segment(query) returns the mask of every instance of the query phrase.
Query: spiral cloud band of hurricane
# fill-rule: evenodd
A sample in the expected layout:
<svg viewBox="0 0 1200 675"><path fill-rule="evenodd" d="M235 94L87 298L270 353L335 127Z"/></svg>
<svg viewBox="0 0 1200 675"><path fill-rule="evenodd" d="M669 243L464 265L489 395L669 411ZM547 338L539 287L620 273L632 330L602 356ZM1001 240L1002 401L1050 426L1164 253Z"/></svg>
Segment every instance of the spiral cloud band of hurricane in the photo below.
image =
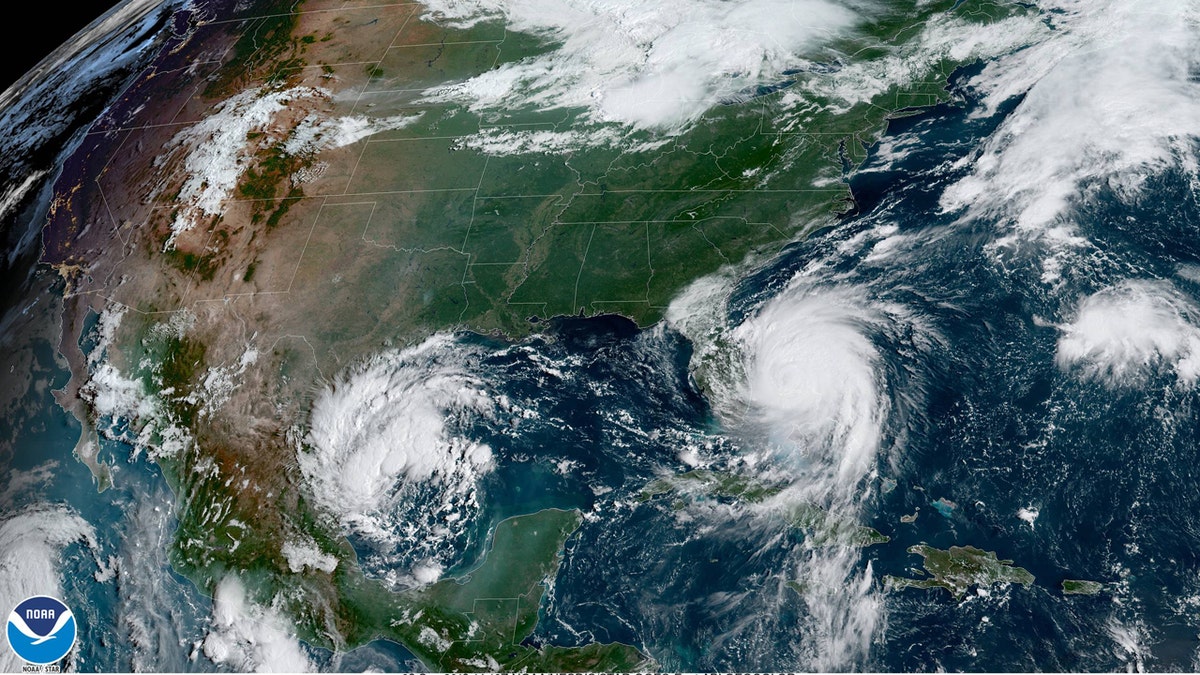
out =
<svg viewBox="0 0 1200 675"><path fill-rule="evenodd" d="M753 416L769 429L774 441L803 456L810 465L828 467L842 488L854 485L867 471L880 442L881 428L889 406L883 393L886 383L880 381L880 356L868 333L879 319L874 310L851 290L838 289L823 293L802 288L781 294L732 332L747 360L743 399L751 406Z"/></svg>
<svg viewBox="0 0 1200 675"><path fill-rule="evenodd" d="M417 551L433 549L437 540L456 536L479 507L476 495L478 478L493 468L492 450L485 444L475 442L455 433L449 418L487 414L494 405L482 380L470 372L469 363L474 353L447 335L437 335L410 349L379 354L323 391L314 403L306 446L298 460L318 504L337 516L345 528L380 543L398 545L404 541L417 541ZM403 519L392 513L408 488L436 491L434 503ZM424 560L412 572L417 582L434 581L444 561Z"/></svg>

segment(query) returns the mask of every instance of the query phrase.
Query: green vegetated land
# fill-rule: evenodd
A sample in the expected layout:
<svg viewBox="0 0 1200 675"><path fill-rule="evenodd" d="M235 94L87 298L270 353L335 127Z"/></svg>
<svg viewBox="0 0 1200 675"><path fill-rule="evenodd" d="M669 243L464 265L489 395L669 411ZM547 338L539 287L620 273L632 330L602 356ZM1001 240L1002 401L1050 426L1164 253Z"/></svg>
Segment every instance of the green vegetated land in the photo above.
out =
<svg viewBox="0 0 1200 675"><path fill-rule="evenodd" d="M652 481L638 494L638 501L646 502L663 495L674 494L672 509L683 509L693 499L721 499L735 503L760 504L780 494L782 487L731 473L707 470L694 470L682 474ZM890 538L873 528L861 525L852 520L830 512L814 504L801 502L781 504L777 511L789 525L804 532L806 544L813 547L836 546L866 547L889 542Z"/></svg>
<svg viewBox="0 0 1200 675"><path fill-rule="evenodd" d="M919 579L891 576L885 577L885 584L895 589L914 588L926 589L941 588L946 590L958 600L972 587L983 588L1004 584L1019 584L1028 588L1035 580L1034 576L1023 568L1014 566L1012 560L1000 560L996 553L969 546L953 546L946 550L938 549L923 544L910 547L909 552L922 557L924 570L930 577Z"/></svg>
<svg viewBox="0 0 1200 675"><path fill-rule="evenodd" d="M631 645L591 643L580 646L537 646L524 643L536 627L540 604L548 583L555 578L567 539L575 532L582 520L578 512L551 509L504 520L495 526L491 546L475 569L416 590L396 592L380 581L363 576L350 547L317 522L310 522L302 535L339 560L333 574L314 569L293 572L273 541L248 539L239 564L230 566L222 559L206 560L200 547L190 552L184 540L173 561L178 569L213 586L228 573L239 575L252 599L265 605L282 602L287 614L295 620L300 639L329 648L346 649L382 638L399 642L431 669L444 672L485 671L566 672L594 671L623 672L653 668L653 661ZM214 530L221 536L230 531L227 524ZM304 524L290 519L291 526Z"/></svg>
<svg viewBox="0 0 1200 675"><path fill-rule="evenodd" d="M360 291L350 302L337 298L324 322L344 327L341 311L371 315L382 301L401 308L383 315L414 332L462 327L521 336L535 329L531 316L621 313L644 325L657 321L673 296L689 282L757 251L779 246L854 205L844 177L865 158L866 148L900 110L945 101L945 79L960 63L946 60L930 65L914 84L850 107L807 93L810 104L801 114L785 109L779 99L818 75L801 73L777 91L749 91L744 98L714 108L690 130L655 150L635 154L613 147L584 148L568 154L533 153L514 157L486 156L453 140L480 129L480 117L455 106L425 107L418 123L367 144L347 193L373 202L369 229L354 222L355 235L379 248L380 265L404 270L405 285L382 283L391 277L370 269L347 275L346 286ZM535 648L521 643L533 632L546 580L554 577L565 540L579 525L579 514L549 510L498 524L487 557L472 573L416 591L398 594L361 575L351 547L306 499L295 463L264 466L225 450L219 436L206 433L193 392L204 369L204 345L174 337L158 346L161 366L145 381L152 391L173 388L177 395L163 401L173 422L191 431L197 443L160 463L181 504L173 565L208 592L227 573L239 574L255 601L269 604L281 598L306 641L344 649L381 636L399 641L435 670L623 670L646 667L645 656L625 644ZM230 52L234 57L212 80L207 93L216 98L287 75L309 42L290 34L296 24L287 11L251 23ZM901 2L861 33L815 56L849 63L886 58L914 37L927 19L950 10L970 21L990 21L1019 7L983 0L921 2ZM887 541L887 536L803 504L786 514L812 543L866 546ZM441 82L468 78L494 66L497 50L468 41L444 45L428 58ZM759 503L778 491L737 477L695 472L644 492L647 498L695 483L723 498ZM281 195L284 175L296 167L273 148L238 188L243 196ZM279 547L299 536L339 560L335 573L291 570ZM925 565L953 593L970 564L1001 575L1005 564L954 554L945 562L930 548ZM565 130L580 122L580 111L549 112L513 111L498 122ZM499 54L510 62L549 48L533 38L509 33ZM374 80L405 79L404 66L384 59L369 73ZM207 273L204 261L182 258L173 263ZM288 213L285 208L264 215L272 227Z"/></svg>
<svg viewBox="0 0 1200 675"><path fill-rule="evenodd" d="M448 578L423 589L390 595L375 582L350 571L337 573L345 609L357 631L347 637L356 643L379 637L391 638L406 646L425 663L440 671L495 671L568 672L600 670L621 672L645 668L652 664L634 648L626 645L593 643L580 647L534 647L521 643L534 631L546 582L556 574L566 540L578 527L582 517L575 511L548 510L504 520L495 527L492 546L479 566L458 578Z"/></svg>
<svg viewBox="0 0 1200 675"><path fill-rule="evenodd" d="M570 152L488 156L452 138L481 129L565 131L589 129L581 111L515 110L481 116L455 105L424 107L419 123L368 144L348 192L378 202L367 239L415 261L400 320L432 331L458 327L519 337L537 329L528 318L616 313L648 326L659 319L672 298L690 282L757 251L770 251L855 206L844 176L860 164L890 118L947 100L946 78L963 63L947 59L909 66L923 69L906 88L894 88L853 106L817 93L814 83L837 78L821 68L795 74L777 86L750 88L738 100L714 107L690 129L658 148L640 153L626 149L656 137L636 132L620 146L582 147ZM1016 5L983 0L898 3L859 34L811 55L816 60L856 63L895 57L930 18L949 12L964 20L985 23L1022 9ZM466 80L493 66L547 51L542 41L511 32L497 45L446 44L433 54L446 81ZM800 91L805 104L798 109L782 99ZM411 101L392 102L398 111ZM385 72L399 67L384 61ZM404 83L401 70L393 86ZM376 114L391 111L382 103ZM474 56L482 48L490 58ZM383 262L378 274L390 274Z"/></svg>
<svg viewBox="0 0 1200 675"><path fill-rule="evenodd" d="M1104 590L1105 584L1098 582L1086 580L1076 580L1068 579L1062 581L1061 587L1064 595L1097 595Z"/></svg>

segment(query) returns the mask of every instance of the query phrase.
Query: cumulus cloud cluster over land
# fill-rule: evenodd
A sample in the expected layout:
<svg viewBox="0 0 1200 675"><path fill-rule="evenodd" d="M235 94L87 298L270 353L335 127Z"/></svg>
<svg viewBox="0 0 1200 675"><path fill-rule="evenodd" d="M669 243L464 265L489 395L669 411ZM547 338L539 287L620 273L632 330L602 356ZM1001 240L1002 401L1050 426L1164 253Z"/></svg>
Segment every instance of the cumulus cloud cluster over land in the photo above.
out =
<svg viewBox="0 0 1200 675"><path fill-rule="evenodd" d="M174 201L179 204L165 248L169 250L180 235L198 226L206 219L223 213L225 201L232 197L239 179L251 165L258 144L247 137L253 132L279 134L279 115L299 101L326 101L332 94L324 89L309 87L293 87L286 90L248 89L223 101L204 119L176 134L165 146L168 152L159 161L178 154L182 155L183 183ZM380 132L404 127L419 119L421 115L372 118L363 116L333 117L313 113L299 121L294 128L285 128L286 136L283 147L287 153L299 156L352 144Z"/></svg>
<svg viewBox="0 0 1200 675"><path fill-rule="evenodd" d="M236 576L224 577L217 586L213 598L214 606L211 626L203 642L203 653L211 660L237 671L250 672L311 672L316 669L296 636L290 619L274 608L257 605L248 599L244 585Z"/></svg>
<svg viewBox="0 0 1200 675"><path fill-rule="evenodd" d="M178 133L167 144L166 149L184 153L183 166L185 178L176 199L180 206L171 225L171 234L164 247L170 249L179 235L197 226L202 219L221 214L225 200L231 196L239 179L249 164L254 148L247 140L248 134L264 129L293 100L321 95L322 91L311 88L299 87L282 91L264 92L254 89L244 91L221 102L208 117Z"/></svg>
<svg viewBox="0 0 1200 675"><path fill-rule="evenodd" d="M433 18L465 26L486 19L504 17L509 29L541 36L559 47L542 55L507 64L461 83L429 92L432 98L464 102L473 109L572 108L586 109L593 122L616 122L638 128L675 131L721 100L777 78L795 64L799 54L850 30L860 19L862 9L823 0L751 0L735 3L718 0L607 0L552 2L541 0L423 0Z"/></svg>

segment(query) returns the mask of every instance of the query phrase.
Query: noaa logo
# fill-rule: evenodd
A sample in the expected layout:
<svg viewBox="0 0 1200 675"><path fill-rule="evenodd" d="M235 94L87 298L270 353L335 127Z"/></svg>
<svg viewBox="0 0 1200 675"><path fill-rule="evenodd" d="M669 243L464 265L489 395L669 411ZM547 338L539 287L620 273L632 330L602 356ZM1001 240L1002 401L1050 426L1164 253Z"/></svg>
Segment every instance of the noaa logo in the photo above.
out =
<svg viewBox="0 0 1200 675"><path fill-rule="evenodd" d="M73 613L60 601L50 596L35 596L22 601L8 616L7 635L10 646L17 656L31 664L48 665L58 662L70 651L76 640L77 628Z"/></svg>

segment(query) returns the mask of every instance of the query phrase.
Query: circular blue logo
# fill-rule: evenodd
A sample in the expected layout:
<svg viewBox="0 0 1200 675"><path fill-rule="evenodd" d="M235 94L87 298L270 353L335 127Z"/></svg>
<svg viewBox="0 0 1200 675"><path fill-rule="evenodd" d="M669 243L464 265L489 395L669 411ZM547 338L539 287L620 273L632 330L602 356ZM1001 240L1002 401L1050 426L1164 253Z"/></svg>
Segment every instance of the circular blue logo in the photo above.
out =
<svg viewBox="0 0 1200 675"><path fill-rule="evenodd" d="M76 641L77 627L72 611L58 599L47 596L34 596L23 601L11 611L8 619L7 634L10 646L17 656L31 664L48 665L58 662L70 651Z"/></svg>

